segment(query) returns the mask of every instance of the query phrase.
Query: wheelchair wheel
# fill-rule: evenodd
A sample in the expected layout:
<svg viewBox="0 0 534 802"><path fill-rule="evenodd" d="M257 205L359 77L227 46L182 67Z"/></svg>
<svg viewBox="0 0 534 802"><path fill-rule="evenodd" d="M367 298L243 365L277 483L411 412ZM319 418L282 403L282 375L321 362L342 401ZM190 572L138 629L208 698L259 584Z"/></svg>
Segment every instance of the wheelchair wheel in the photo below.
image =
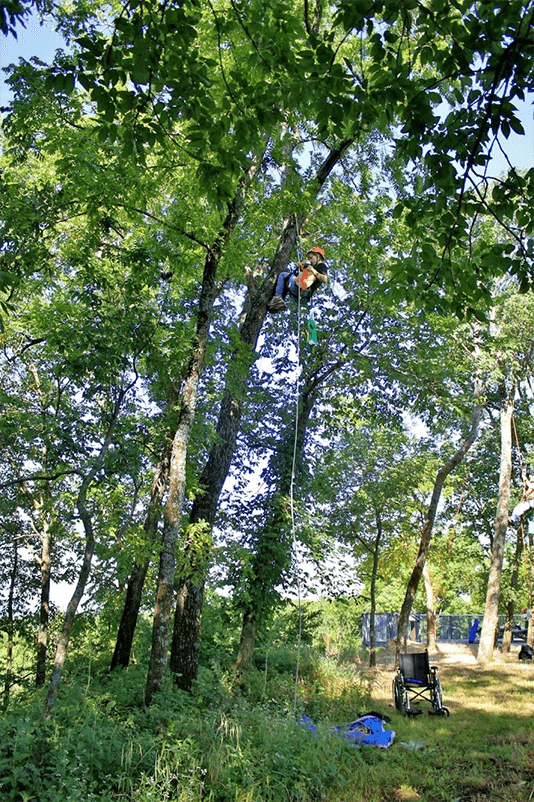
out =
<svg viewBox="0 0 534 802"><path fill-rule="evenodd" d="M393 681L393 700L395 708L398 712L403 712L404 692L403 684L397 676Z"/></svg>
<svg viewBox="0 0 534 802"><path fill-rule="evenodd" d="M442 708L442 694L441 683L439 677L435 676L435 681L434 686L432 703L437 712L439 710Z"/></svg>
<svg viewBox="0 0 534 802"><path fill-rule="evenodd" d="M433 710L431 711L433 715L450 716L449 709L443 706L442 692L441 683L439 677L435 674L435 681L434 688L432 694L432 702Z"/></svg>

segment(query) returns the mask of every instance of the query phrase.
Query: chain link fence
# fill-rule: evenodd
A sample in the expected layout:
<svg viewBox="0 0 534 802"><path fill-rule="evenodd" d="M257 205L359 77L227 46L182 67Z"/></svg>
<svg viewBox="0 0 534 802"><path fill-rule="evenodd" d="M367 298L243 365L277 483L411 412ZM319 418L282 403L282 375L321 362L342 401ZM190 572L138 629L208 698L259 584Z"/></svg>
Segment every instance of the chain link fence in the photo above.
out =
<svg viewBox="0 0 534 802"><path fill-rule="evenodd" d="M468 615L462 614L443 614L436 617L436 639L442 641L468 642L470 633L476 619L482 627L483 614L477 614ZM381 646L385 645L391 640L397 637L398 613L376 613L375 618L375 635L376 645ZM408 639L414 642L425 643L427 626L426 614L416 614L411 615L408 629L406 634ZM370 613L363 613L361 626L362 646L370 646ZM524 615L515 615L514 620L513 640L524 640L525 622ZM506 619L506 615L499 615L499 628L502 629Z"/></svg>

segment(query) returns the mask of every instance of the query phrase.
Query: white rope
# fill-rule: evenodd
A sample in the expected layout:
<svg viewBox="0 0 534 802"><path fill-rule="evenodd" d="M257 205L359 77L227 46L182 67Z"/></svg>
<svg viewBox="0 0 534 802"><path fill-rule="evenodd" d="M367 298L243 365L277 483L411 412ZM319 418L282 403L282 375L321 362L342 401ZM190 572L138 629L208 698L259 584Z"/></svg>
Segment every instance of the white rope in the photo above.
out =
<svg viewBox="0 0 534 802"><path fill-rule="evenodd" d="M299 389L300 367L300 339L301 317L301 291L299 286L298 294L297 315L298 313L297 336L297 343L296 347L297 355L296 387L295 400L295 417L294 438L290 490L291 527L292 533L292 541L296 566L297 589L298 605L298 632L295 674L293 709L293 714L296 715L301 647L302 625L301 594L299 562L298 555L298 547L296 535L296 531L294 501L294 489L296 466L299 414Z"/></svg>

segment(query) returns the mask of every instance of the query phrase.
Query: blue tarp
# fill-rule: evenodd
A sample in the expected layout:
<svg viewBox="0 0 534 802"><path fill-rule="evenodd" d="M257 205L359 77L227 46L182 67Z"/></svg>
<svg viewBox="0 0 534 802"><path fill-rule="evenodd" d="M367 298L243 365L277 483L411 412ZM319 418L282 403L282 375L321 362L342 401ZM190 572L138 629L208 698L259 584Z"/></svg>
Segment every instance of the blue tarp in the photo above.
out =
<svg viewBox="0 0 534 802"><path fill-rule="evenodd" d="M339 735L343 738L358 744L371 745L386 748L390 746L395 737L395 731L384 729L384 721L380 718L371 714L367 714L348 724L340 725L329 728L331 732ZM316 735L317 732L316 727L308 716L302 716L299 722Z"/></svg>

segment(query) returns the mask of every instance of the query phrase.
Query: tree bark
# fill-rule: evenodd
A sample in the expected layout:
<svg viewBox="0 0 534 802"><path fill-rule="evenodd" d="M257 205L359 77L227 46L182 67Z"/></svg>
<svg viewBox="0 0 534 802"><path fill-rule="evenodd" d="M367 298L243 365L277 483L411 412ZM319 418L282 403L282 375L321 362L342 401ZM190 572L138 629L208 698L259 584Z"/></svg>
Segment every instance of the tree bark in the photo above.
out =
<svg viewBox="0 0 534 802"><path fill-rule="evenodd" d="M500 419L501 431L501 451L500 474L497 509L494 527L494 535L484 614L477 657L477 663L483 665L492 659L498 623L498 619L501 581L506 534L508 526L510 491L512 468L512 432L511 421L513 416L515 384L507 395L501 390L502 406Z"/></svg>
<svg viewBox="0 0 534 802"><path fill-rule="evenodd" d="M257 625L257 620L256 611L249 609L243 615L238 657L236 663L236 668L237 676L252 665L253 655L256 637Z"/></svg>
<svg viewBox="0 0 534 802"><path fill-rule="evenodd" d="M243 370L242 352L253 354L267 311L267 306L273 295L278 274L287 266L295 249L297 233L305 219L305 215L291 216L285 220L283 230L268 274L262 281L251 284L245 301L239 333L239 344L230 361L216 429L216 437L200 479L200 486L206 488L194 499L189 524L195 526L204 521L210 534L215 521L220 494L231 464L240 427L250 366ZM193 549L185 541L181 561L181 576L178 588L178 602L175 612L170 664L175 683L184 690L189 690L198 672L198 646L200 642L200 625L206 575L191 561ZM346 140L328 154L315 176L315 184L318 193L353 140Z"/></svg>
<svg viewBox="0 0 534 802"><path fill-rule="evenodd" d="M151 653L145 693L145 704L151 705L155 693L163 689L168 657L168 644L176 567L176 551L185 496L187 452L195 415L199 382L204 362L213 307L217 291L216 278L221 252L219 243L208 252L205 262L196 331L196 340L181 394L181 405L177 428L173 439L169 469L169 489L163 517L162 545L160 553L153 623Z"/></svg>
<svg viewBox="0 0 534 802"><path fill-rule="evenodd" d="M150 559L146 559L143 563L135 564L129 578L124 606L118 630L114 652L110 664L110 672L119 667L126 668L130 661L134 636L138 618L144 584L150 563ZM170 439L166 439L153 477L150 500L143 527L151 542L155 542L161 514L161 506L167 483L169 473L170 453Z"/></svg>
<svg viewBox="0 0 534 802"><path fill-rule="evenodd" d="M426 643L429 651L434 651L436 647L436 635L435 612L434 594L430 574L426 560L423 569L423 578L425 587L426 599L426 620L427 626Z"/></svg>
<svg viewBox="0 0 534 802"><path fill-rule="evenodd" d="M396 662L398 665L400 652L406 649L406 632L413 603L423 571L430 545L433 526L435 519L438 505L446 478L461 462L477 438L483 405L477 403L473 410L470 429L465 439L450 459L437 471L432 495L422 532L417 557L409 581L399 616L396 644Z"/></svg>
<svg viewBox="0 0 534 802"><path fill-rule="evenodd" d="M36 686L40 687L44 686L46 675L46 670L50 605L51 567L51 553L52 547L51 532L49 522L44 519L41 538L41 556L40 560L41 578L41 585L37 647Z"/></svg>
<svg viewBox="0 0 534 802"><path fill-rule="evenodd" d="M180 400L181 404L177 428L173 439L169 469L169 491L165 508L153 624L151 653L145 693L145 704L150 705L156 692L163 688L168 658L168 645L176 570L176 554L185 495L187 454L197 403L199 382L204 363L214 302L218 291L216 280L218 266L223 250L239 220L246 192L256 172L256 163L247 172L239 182L234 198L228 205L227 213L217 240L208 250L205 261L197 318L196 335L187 373L184 381ZM180 672L182 667L174 668L171 659L171 670Z"/></svg>

